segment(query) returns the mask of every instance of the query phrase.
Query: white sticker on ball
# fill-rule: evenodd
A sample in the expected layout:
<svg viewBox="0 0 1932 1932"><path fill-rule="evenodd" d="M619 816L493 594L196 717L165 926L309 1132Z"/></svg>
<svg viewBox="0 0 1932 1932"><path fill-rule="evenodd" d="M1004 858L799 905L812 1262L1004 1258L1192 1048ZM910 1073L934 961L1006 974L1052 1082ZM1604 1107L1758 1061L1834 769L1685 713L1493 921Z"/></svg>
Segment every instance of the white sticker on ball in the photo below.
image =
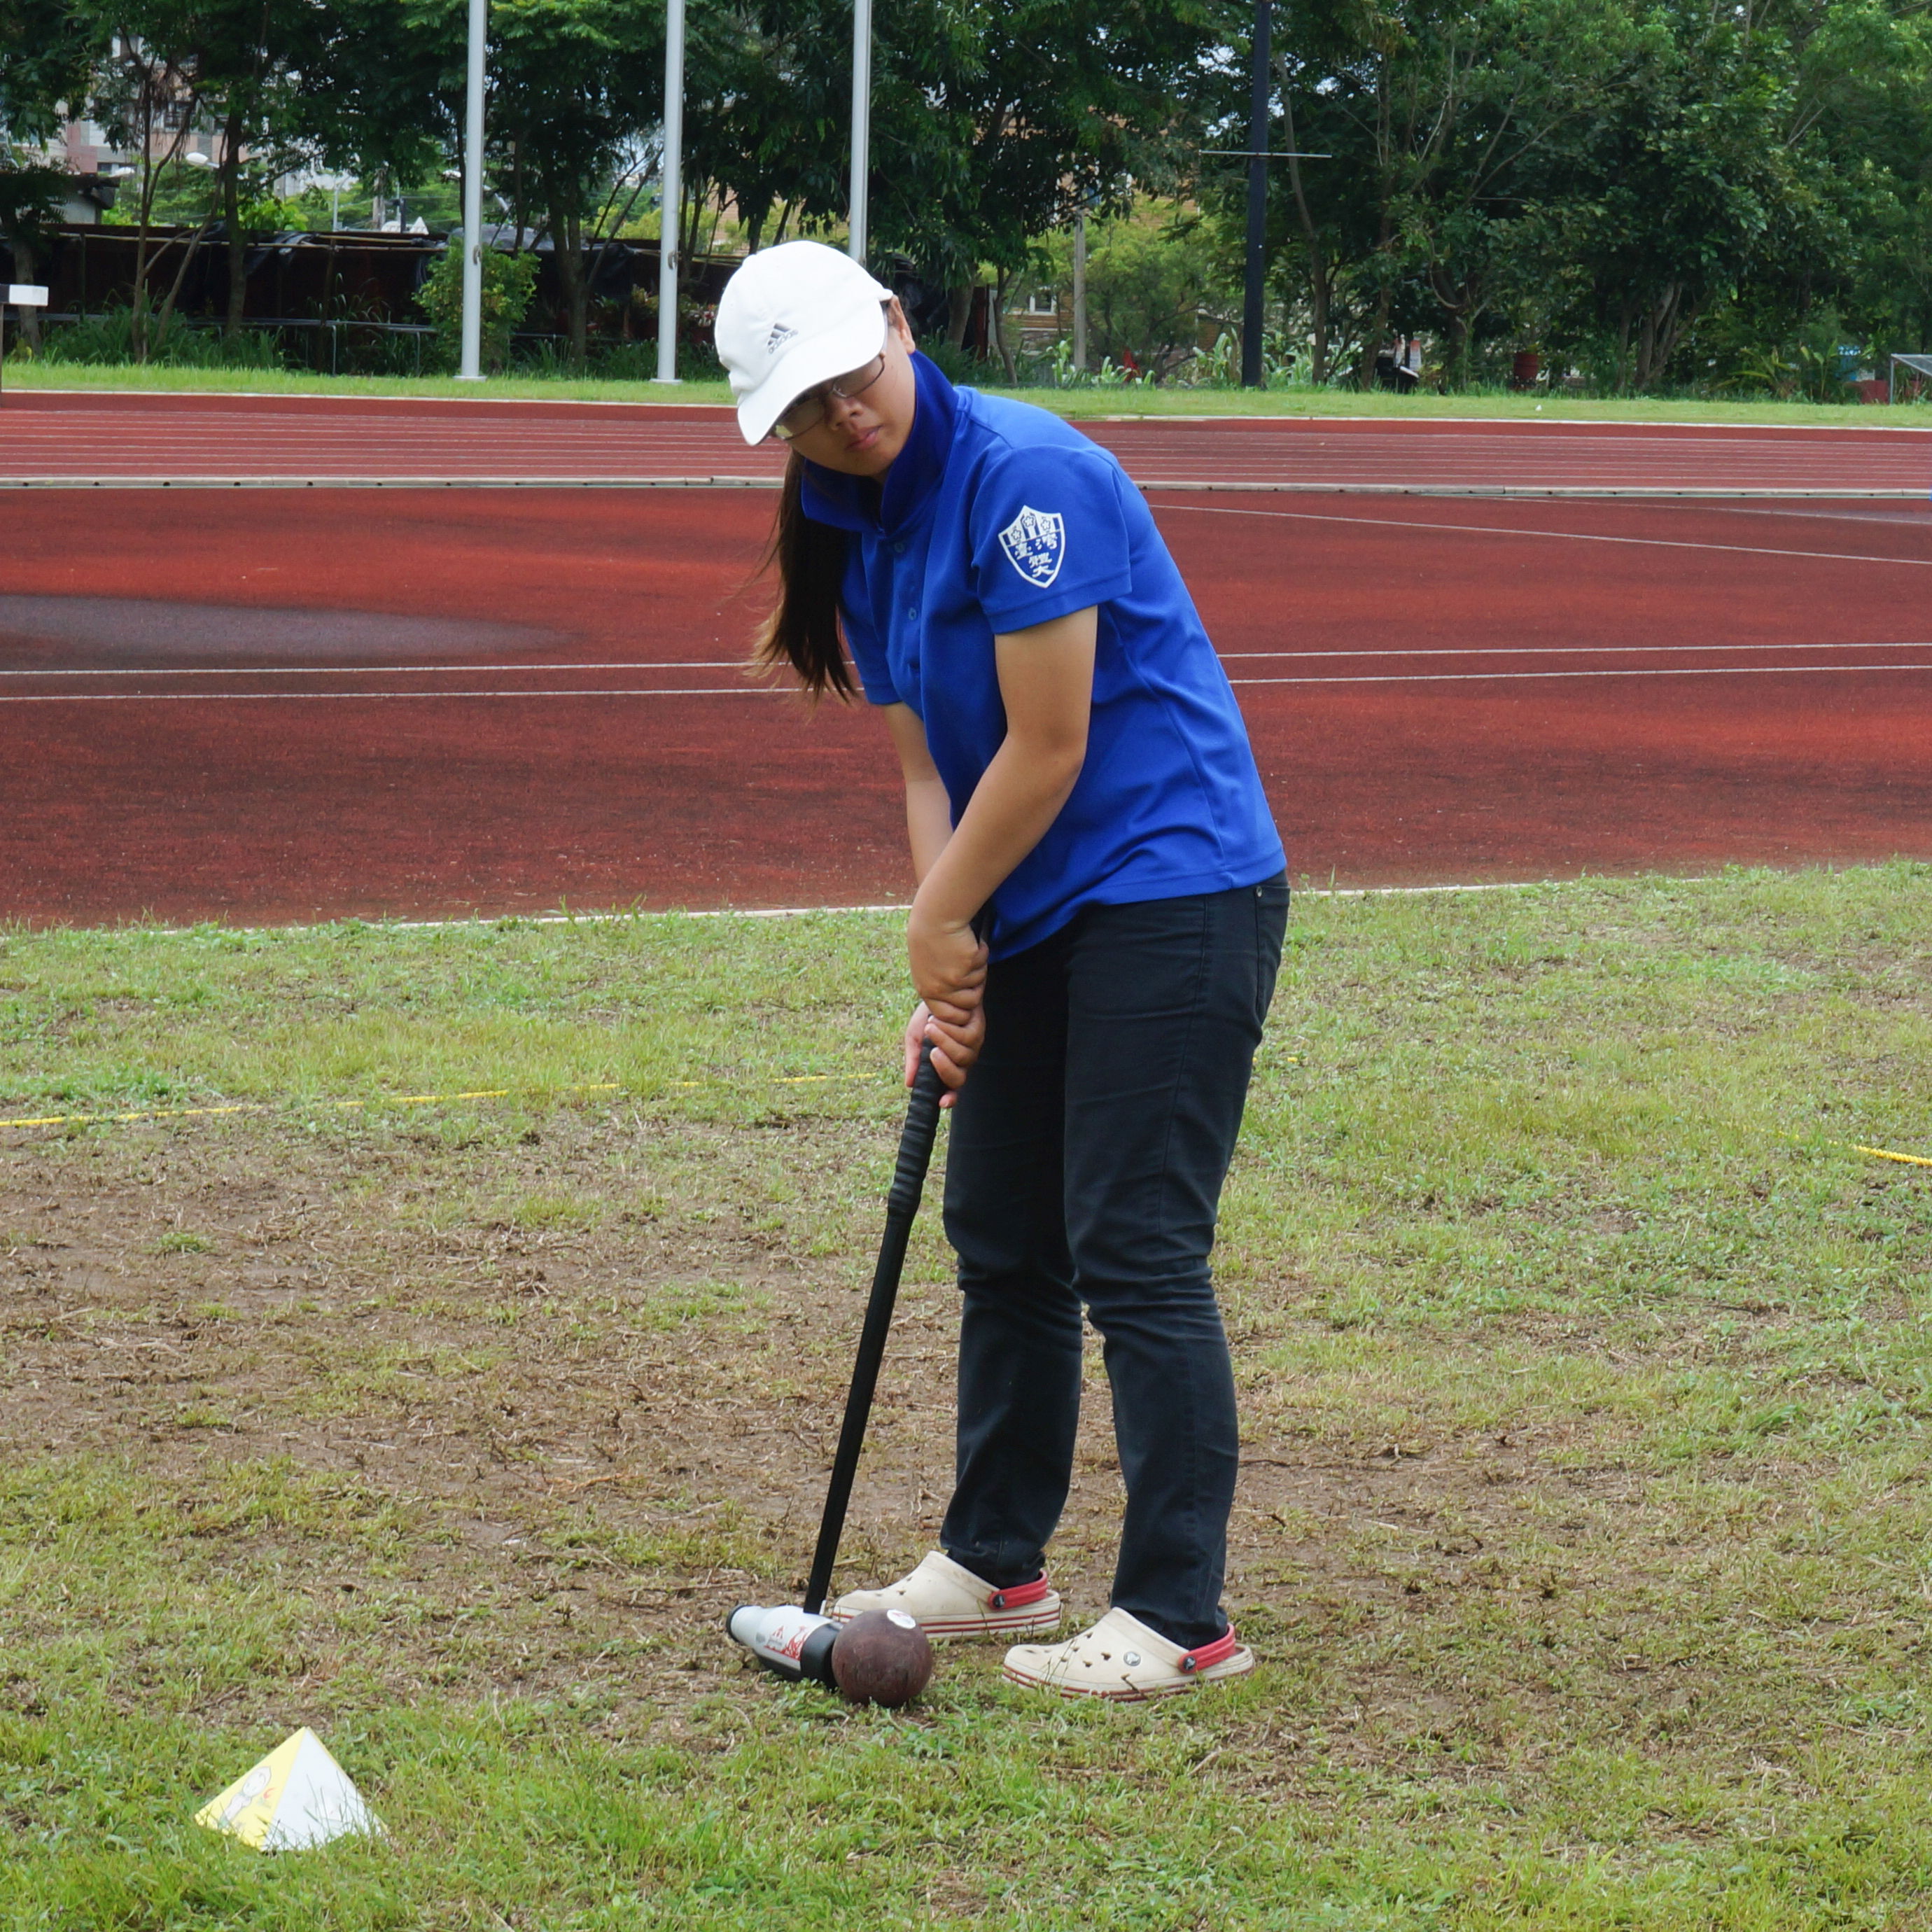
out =
<svg viewBox="0 0 1932 1932"><path fill-rule="evenodd" d="M909 1630L916 1628L916 1619L907 1612L896 1609L890 1609L886 1612L888 1620L898 1627Z"/></svg>

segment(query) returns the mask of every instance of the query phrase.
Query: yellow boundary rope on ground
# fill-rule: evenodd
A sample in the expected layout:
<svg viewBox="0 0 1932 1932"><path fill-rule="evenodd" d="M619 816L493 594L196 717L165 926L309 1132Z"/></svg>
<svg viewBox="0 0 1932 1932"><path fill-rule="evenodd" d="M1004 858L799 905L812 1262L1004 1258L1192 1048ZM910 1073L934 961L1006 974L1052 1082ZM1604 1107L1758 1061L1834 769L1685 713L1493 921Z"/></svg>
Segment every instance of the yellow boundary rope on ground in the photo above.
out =
<svg viewBox="0 0 1932 1932"><path fill-rule="evenodd" d="M1833 1143L1838 1145L1850 1145L1855 1151L1876 1158L1932 1169L1932 1158L1858 1144Z"/></svg>
<svg viewBox="0 0 1932 1932"><path fill-rule="evenodd" d="M22 1129L74 1124L102 1124L213 1117L277 1111L275 1102L241 1102L178 1108L162 1108L95 1114L74 1114L0 1119L0 1129ZM511 1097L518 1089L505 1088L400 1096L380 1096L372 1099L278 1103L285 1106L309 1106L313 1111L357 1111L386 1106L398 1107ZM799 1085L862 1079L867 1076L834 1075L773 1077L766 1084ZM575 1094L617 1092L621 1083L608 1082L567 1086L559 1091ZM680 1080L664 1083L668 1088L691 1090L710 1084L726 1084L721 1079L710 1081Z"/></svg>

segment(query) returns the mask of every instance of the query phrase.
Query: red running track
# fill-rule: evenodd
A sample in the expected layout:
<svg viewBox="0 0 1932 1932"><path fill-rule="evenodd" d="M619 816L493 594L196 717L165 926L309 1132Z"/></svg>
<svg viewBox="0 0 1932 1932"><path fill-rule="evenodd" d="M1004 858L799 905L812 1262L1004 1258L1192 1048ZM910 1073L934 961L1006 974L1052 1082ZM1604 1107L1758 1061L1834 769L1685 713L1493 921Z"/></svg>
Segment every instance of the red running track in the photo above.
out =
<svg viewBox="0 0 1932 1932"><path fill-rule="evenodd" d="M34 920L532 912L556 906L837 903L903 898L909 885L893 760L873 720L749 688L735 668L757 602L742 595L771 503L750 492L338 490L310 494L26 492L7 500L0 572L0 710L8 734L8 812L0 822L0 910ZM1362 885L1932 856L1932 512L1924 507L1408 501L1157 494L1156 509L1237 682L1296 875Z"/></svg>
<svg viewBox="0 0 1932 1932"><path fill-rule="evenodd" d="M9 397L0 409L0 485L202 487L215 483L436 484L776 484L784 458L776 446L746 446L728 411L716 406L328 398L188 397L28 392ZM1143 486L1268 492L1337 490L1416 494L1928 497L1932 492L1932 430L1766 428L1560 423L1274 418L1092 421L1079 427L1115 452Z"/></svg>

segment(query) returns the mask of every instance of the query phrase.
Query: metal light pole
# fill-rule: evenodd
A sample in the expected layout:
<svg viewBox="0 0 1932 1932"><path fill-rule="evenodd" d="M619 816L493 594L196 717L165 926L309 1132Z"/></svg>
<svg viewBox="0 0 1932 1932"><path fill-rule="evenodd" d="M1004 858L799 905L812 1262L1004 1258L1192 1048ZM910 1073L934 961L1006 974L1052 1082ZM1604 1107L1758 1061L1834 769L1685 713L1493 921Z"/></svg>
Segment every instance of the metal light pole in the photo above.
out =
<svg viewBox="0 0 1932 1932"><path fill-rule="evenodd" d="M481 227L484 140L484 77L488 0L470 0L464 202L464 247L460 380L481 381L480 355L482 290Z"/></svg>
<svg viewBox="0 0 1932 1932"><path fill-rule="evenodd" d="M862 265L866 260L869 157L869 119L872 40L872 0L854 0L850 178L848 254Z"/></svg>
<svg viewBox="0 0 1932 1932"><path fill-rule="evenodd" d="M1242 350L1242 386L1261 388L1265 383L1263 353L1265 308L1267 169L1270 137L1270 0L1256 0L1252 46L1250 144L1245 262L1246 280Z"/></svg>
<svg viewBox="0 0 1932 1932"><path fill-rule="evenodd" d="M676 384L678 320L679 252L681 239L681 159L685 45L685 0L668 0L664 141L661 200L657 382Z"/></svg>

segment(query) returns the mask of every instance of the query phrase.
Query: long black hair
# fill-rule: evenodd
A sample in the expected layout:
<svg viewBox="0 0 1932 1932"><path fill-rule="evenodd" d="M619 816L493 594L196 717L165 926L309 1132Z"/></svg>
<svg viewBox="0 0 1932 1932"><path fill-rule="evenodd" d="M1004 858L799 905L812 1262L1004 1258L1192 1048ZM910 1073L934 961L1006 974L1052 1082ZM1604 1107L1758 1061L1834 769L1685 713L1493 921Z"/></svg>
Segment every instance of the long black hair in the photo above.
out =
<svg viewBox="0 0 1932 1932"><path fill-rule="evenodd" d="M856 689L838 629L838 594L845 566L845 532L807 518L800 501L805 459L795 450L789 454L772 536L761 568L776 567L779 587L776 604L757 634L753 667L760 672L788 665L795 673L814 701L830 692L849 701Z"/></svg>

